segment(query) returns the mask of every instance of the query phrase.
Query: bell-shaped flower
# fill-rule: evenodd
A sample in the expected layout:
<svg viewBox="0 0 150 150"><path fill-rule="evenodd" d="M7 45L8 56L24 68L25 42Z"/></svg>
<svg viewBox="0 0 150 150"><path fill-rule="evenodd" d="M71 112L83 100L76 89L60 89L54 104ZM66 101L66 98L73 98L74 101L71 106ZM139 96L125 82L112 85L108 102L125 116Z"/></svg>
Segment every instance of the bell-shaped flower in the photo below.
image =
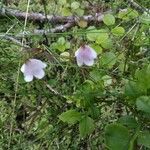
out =
<svg viewBox="0 0 150 150"><path fill-rule="evenodd" d="M42 79L44 77L45 73L43 69L47 66L47 65L40 60L36 59L29 59L26 63L22 65L21 69L21 73L22 71L24 75L24 80L27 82L29 82L33 80L33 76L34 77L38 79Z"/></svg>
<svg viewBox="0 0 150 150"><path fill-rule="evenodd" d="M83 45L85 46L81 46L75 53L75 55L77 62L78 66L87 65L88 66L92 66L94 63L94 59L98 58L97 57L97 54L94 49L88 46L89 45Z"/></svg>

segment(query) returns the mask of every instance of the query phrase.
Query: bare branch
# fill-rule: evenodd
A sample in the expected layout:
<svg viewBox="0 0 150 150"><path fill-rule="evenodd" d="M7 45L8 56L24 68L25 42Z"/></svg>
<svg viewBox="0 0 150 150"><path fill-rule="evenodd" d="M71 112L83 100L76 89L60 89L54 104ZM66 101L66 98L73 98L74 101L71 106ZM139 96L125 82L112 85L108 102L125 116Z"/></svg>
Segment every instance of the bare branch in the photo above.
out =
<svg viewBox="0 0 150 150"><path fill-rule="evenodd" d="M62 23L75 22L80 18L73 16L59 16L51 15L47 15L47 19L46 16L44 14L40 13L28 13L28 15L27 16L29 21L37 22L44 23L42 22L47 22L47 20L52 23ZM5 8L0 9L0 16L3 16L16 17L16 18L24 20L26 15L26 12L21 12L21 11L8 8L4 7ZM90 21L101 21L101 18L102 14L100 13L96 13L95 16L89 15L81 17L84 20L89 22Z"/></svg>
<svg viewBox="0 0 150 150"><path fill-rule="evenodd" d="M51 29L45 30L34 30L34 34L46 34L50 33L63 32L74 26L74 23L70 22L66 23L65 25L61 25Z"/></svg>
<svg viewBox="0 0 150 150"><path fill-rule="evenodd" d="M29 21L37 22L44 23L42 22L47 22L47 19L48 19L49 22L54 23L65 23L72 20L73 18L72 16L66 17L61 16L47 15L47 18L46 17L44 14L40 13L28 13L28 15L27 16ZM4 7L5 8L0 9L0 16L4 16L15 17L19 19L24 20L26 15L26 12L23 12L19 10L16 10Z"/></svg>
<svg viewBox="0 0 150 150"><path fill-rule="evenodd" d="M5 35L0 35L1 39L4 39L11 42L15 43L17 45L22 47L23 46L25 48L31 48L27 45L22 45L22 43L18 40L13 37Z"/></svg>
<svg viewBox="0 0 150 150"><path fill-rule="evenodd" d="M15 36L20 37L24 36L22 35L26 36L29 36L30 34L33 35L46 34L60 32L64 32L77 24L79 23L77 22L81 19L85 21L87 21L87 23L98 22L102 22L102 21L104 14L98 13L96 13L95 16L91 15L84 16L81 18L77 17L73 16L75 17L72 16L72 20L68 21L67 23L63 25L59 25L53 28L47 30L41 29L43 30L39 30L35 29L33 33L28 33L30 32L24 33L20 33L17 35ZM106 11L105 13L107 13Z"/></svg>
<svg viewBox="0 0 150 150"><path fill-rule="evenodd" d="M126 0L124 1L128 2L131 6L132 7L137 10L143 13L144 12L149 10L145 8L144 7L139 5L139 4L132 0Z"/></svg>

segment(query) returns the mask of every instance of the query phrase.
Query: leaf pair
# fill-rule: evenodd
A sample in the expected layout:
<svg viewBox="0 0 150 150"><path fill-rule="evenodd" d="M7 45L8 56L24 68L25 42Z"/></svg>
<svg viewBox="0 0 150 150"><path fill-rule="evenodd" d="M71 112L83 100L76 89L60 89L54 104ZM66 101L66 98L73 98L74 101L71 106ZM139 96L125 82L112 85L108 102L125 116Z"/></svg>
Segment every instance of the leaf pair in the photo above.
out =
<svg viewBox="0 0 150 150"><path fill-rule="evenodd" d="M88 116L85 115L80 113L81 112L76 112L78 111L71 109L73 110L69 110L65 112L60 115L59 114L59 119L63 121L63 122L67 122L69 124L74 124L78 122L79 122L79 128L80 136L83 137L84 137L89 134L93 132L94 128L94 120Z"/></svg>

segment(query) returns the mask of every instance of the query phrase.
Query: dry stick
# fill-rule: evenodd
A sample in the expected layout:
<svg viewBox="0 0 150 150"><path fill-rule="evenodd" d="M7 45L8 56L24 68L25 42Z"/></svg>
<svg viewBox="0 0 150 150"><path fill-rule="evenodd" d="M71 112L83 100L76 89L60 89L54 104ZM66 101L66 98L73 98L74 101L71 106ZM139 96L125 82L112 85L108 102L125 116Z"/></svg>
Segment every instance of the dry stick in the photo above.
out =
<svg viewBox="0 0 150 150"><path fill-rule="evenodd" d="M8 41L12 42L21 47L27 48L31 48L29 46L24 44L23 46L22 43L18 40L11 36L4 35L0 35L0 38L1 36L3 40L4 39Z"/></svg>
<svg viewBox="0 0 150 150"><path fill-rule="evenodd" d="M63 25L58 26L54 28L46 30L36 30L38 29L34 30L34 34L46 34L50 33L63 32L69 29L75 25L73 22L69 22Z"/></svg>
<svg viewBox="0 0 150 150"><path fill-rule="evenodd" d="M46 34L60 32L64 32L77 24L80 19L81 19L88 22L88 23L95 22L102 22L103 18L105 13L107 13L106 11L104 14L98 13L95 14L95 16L91 15L80 17L82 18L76 17L75 16L71 18L73 19L69 21L66 23L67 24L57 26L54 28L46 30L34 30L34 33L31 35L37 35ZM21 33L15 36L20 37L21 37L23 34L24 33ZM30 35L30 33L25 33L24 35L26 36Z"/></svg>
<svg viewBox="0 0 150 150"><path fill-rule="evenodd" d="M77 18L74 16L61 16L49 15L45 16L44 14L40 13L28 13L27 16L28 17L28 21L30 21L44 23L48 21L55 24L58 23L65 23L74 21ZM26 12L23 12L19 10L12 9L5 7L4 7L0 9L0 16L4 16L3 17L7 16L11 17L15 17L19 19L24 20L26 16ZM150 10L145 8L146 7L141 6L132 0L126 0L124 1L131 5L131 7L132 7L138 11L142 12ZM97 19L91 15L87 15L89 16L83 16L83 20L85 20L89 22L90 21L96 21ZM97 18L102 15L101 13L97 13ZM106 12L103 13L106 13L110 11L110 10Z"/></svg>
<svg viewBox="0 0 150 150"><path fill-rule="evenodd" d="M47 30L34 30L34 33L31 35L37 35L46 34L50 33L63 32L67 30L72 27L73 27L74 24L70 22L66 23L65 25L61 25L51 29ZM0 37L1 37L6 40L9 41L10 41L16 44L17 45L22 47L22 45L21 41L20 41L17 39L11 36L5 35L0 35ZM22 37L30 35L30 33L28 32L22 32L24 33L20 33L15 36L17 37ZM24 44L23 47L26 48L30 48L30 46Z"/></svg>
<svg viewBox="0 0 150 150"><path fill-rule="evenodd" d="M54 23L52 22L57 23L65 23L75 21L77 17L73 16L61 16L49 15L45 16L44 14L40 13L28 13L27 16L29 21L38 22L42 23L45 22L50 21L48 22ZM0 8L0 16L4 16L3 17L7 16L12 17L16 17L16 18L24 20L26 15L26 13L19 10L16 10L5 7L4 6L1 10ZM96 18L91 15L83 16L83 20L90 21L95 21L99 19L101 19L101 15L102 15L101 13L97 13L96 16Z"/></svg>
<svg viewBox="0 0 150 150"><path fill-rule="evenodd" d="M65 25L61 25L51 29L47 30L34 30L34 33L31 35L37 35L46 34L50 33L63 32L67 30L72 27L73 27L74 24L70 22L66 23ZM25 45L22 45L21 41L20 41L17 39L11 36L5 35L0 35L0 37L1 37L6 40L9 41L10 41L17 45L22 47L22 46L25 48L30 48L30 46L23 44ZM15 36L17 37L22 37L30 35L30 33L28 32L22 32L24 33L20 33Z"/></svg>
<svg viewBox="0 0 150 150"><path fill-rule="evenodd" d="M49 21L49 22L57 24L63 23L63 25L60 25L48 30L35 30L33 34L34 35L45 34L59 32L63 32L69 29L77 24L79 20L83 20L88 22L86 23L97 22L102 22L103 17L106 13L110 12L110 10L102 13L97 13L94 15L88 15L80 17L74 16L62 16L48 15L46 16L40 13L29 13L27 14L28 20L35 22L39 22L41 23ZM4 8L0 10L0 16L4 16L15 17L19 19L24 19L26 14L25 12L22 12L18 10L15 10L4 7ZM16 36L16 37L20 37L30 35L30 33L21 33L17 35Z"/></svg>
<svg viewBox="0 0 150 150"><path fill-rule="evenodd" d="M145 8L146 7L141 6L134 1L132 0L124 0L131 5L131 7L143 13L144 12L149 10Z"/></svg>
<svg viewBox="0 0 150 150"><path fill-rule="evenodd" d="M27 16L29 21L37 22L44 23L42 22L47 22L47 20L48 18L48 21L56 23L65 22L69 22L67 21L72 20L72 16L67 17L57 16L51 15L47 15L47 18L46 18L44 14L40 13L28 13L28 15ZM19 19L24 20L26 15L26 13L19 10L9 9L11 8L4 7L4 8L0 10L0 16L4 16L15 17Z"/></svg>

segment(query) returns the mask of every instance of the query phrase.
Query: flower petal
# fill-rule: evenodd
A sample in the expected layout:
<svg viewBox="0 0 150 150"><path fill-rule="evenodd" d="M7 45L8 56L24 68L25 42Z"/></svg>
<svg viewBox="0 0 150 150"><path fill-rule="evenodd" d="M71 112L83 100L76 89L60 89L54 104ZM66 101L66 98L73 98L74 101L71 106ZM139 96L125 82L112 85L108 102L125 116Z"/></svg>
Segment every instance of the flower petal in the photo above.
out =
<svg viewBox="0 0 150 150"><path fill-rule="evenodd" d="M33 75L25 75L24 80L27 82L31 82L33 79Z"/></svg>
<svg viewBox="0 0 150 150"><path fill-rule="evenodd" d="M36 72L34 72L34 76L39 79L42 79L44 77L45 73L42 68L41 70L39 70Z"/></svg>
<svg viewBox="0 0 150 150"><path fill-rule="evenodd" d="M75 53L75 57L77 57L79 54L81 50L80 51L80 47Z"/></svg>
<svg viewBox="0 0 150 150"><path fill-rule="evenodd" d="M87 55L90 59L93 58L93 59L97 58L97 54L95 50L87 45L86 44L84 49L86 50Z"/></svg>
<svg viewBox="0 0 150 150"><path fill-rule="evenodd" d="M89 46L87 45L82 45L75 53L75 58L76 56L78 66L82 66L84 64L88 66L92 66L94 63L94 59L98 58L97 57L97 54L95 50Z"/></svg>
<svg viewBox="0 0 150 150"><path fill-rule="evenodd" d="M24 63L21 67L20 71L21 69L21 73L22 71L24 74L25 70L25 65Z"/></svg>
<svg viewBox="0 0 150 150"><path fill-rule="evenodd" d="M21 66L21 71L22 71L24 75L24 79L27 83L28 82L32 81L34 76L39 79L43 78L45 74L44 70L42 69L45 68L47 65L40 60L36 59L28 59L30 60L26 61L26 63Z"/></svg>
<svg viewBox="0 0 150 150"><path fill-rule="evenodd" d="M84 62L84 64L88 66L92 66L94 64L94 60L92 59L85 59Z"/></svg>
<svg viewBox="0 0 150 150"><path fill-rule="evenodd" d="M90 48L91 50L91 56L94 60L95 59L97 58L97 54L94 49Z"/></svg>
<svg viewBox="0 0 150 150"><path fill-rule="evenodd" d="M78 57L75 59L77 60L77 64L79 67L83 65L84 62L82 58Z"/></svg>
<svg viewBox="0 0 150 150"><path fill-rule="evenodd" d="M31 64L31 65L36 67L39 68L45 68L47 65L40 60L36 59L31 59L29 60Z"/></svg>

